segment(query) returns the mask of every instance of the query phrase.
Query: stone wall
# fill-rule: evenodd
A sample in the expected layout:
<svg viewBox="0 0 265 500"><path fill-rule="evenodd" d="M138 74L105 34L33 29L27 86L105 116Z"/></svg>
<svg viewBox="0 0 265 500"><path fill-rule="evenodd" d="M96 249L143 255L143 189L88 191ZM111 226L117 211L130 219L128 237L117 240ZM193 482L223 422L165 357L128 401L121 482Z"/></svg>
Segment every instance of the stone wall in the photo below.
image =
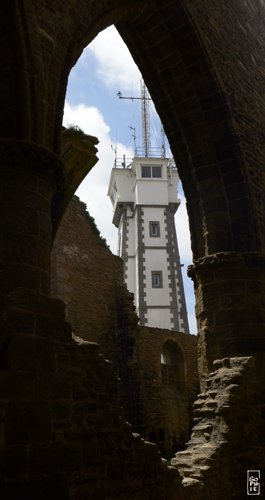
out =
<svg viewBox="0 0 265 500"><path fill-rule="evenodd" d="M265 107L264 90L265 1L174 0L160 1L113 0L113 2L90 0L71 2L33 0L29 2L0 2L1 42L0 46L1 76L0 168L1 172L0 281L0 422L1 499L7 500L64 500L130 498L170 499L173 486L175 499L242 498L246 496L246 467L262 468L263 464L257 458L264 456L264 409L260 405L258 383L248 362L239 361L240 369L236 370L233 361L213 365L214 360L232 356L255 356L260 380L264 380L265 287L264 132ZM194 260L193 277L195 284L200 339L201 375L205 380L205 390L197 404L200 414L189 451L190 464L178 462L188 487L178 488L178 474L165 467L157 457L156 447L140 445L139 452L130 432L128 449L123 423L116 435L113 419L117 408L109 396L111 375L101 357L96 361L89 348L72 343L70 326L65 323L63 304L48 297L50 243L60 216L79 180L75 172L68 172L59 157L62 119L68 76L87 44L105 27L113 24L117 26L143 75L170 142L187 200ZM71 438L64 430L65 420L52 402L63 400L70 401L69 429L79 430ZM96 444L93 456L103 460L96 465L90 459L93 441L89 436L89 423L93 419L94 428L102 438L100 446ZM59 347L68 367L62 370L56 360ZM81 380L89 397L85 399L80 390ZM207 454L207 460L197 455L198 447ZM208 378L213 367L219 368ZM110 456L115 458L113 469Z"/></svg>
<svg viewBox="0 0 265 500"><path fill-rule="evenodd" d="M167 467L161 458L156 446L144 442L139 435L133 435L130 425L121 418L116 378L111 365L99 352L97 344L86 342L77 343L65 335L65 340L50 341L47 346L44 331L41 337L18 336L1 346L0 373L0 482L1 500L59 500L136 499L153 498L159 500L169 498L175 499L182 498L176 493L181 486L181 480L176 469ZM25 356L26 351L33 356Z"/></svg>
<svg viewBox="0 0 265 500"><path fill-rule="evenodd" d="M132 296L122 282L123 263L121 259L113 255L100 236L93 220L86 210L86 205L75 196L66 212L55 241L51 259L52 264L51 287L53 295L57 295L66 302L67 315L76 337L99 343L101 352L111 360L120 380L120 399L123 415L143 437L159 444L164 456L170 456L178 449L182 448L189 435L191 423L191 405L198 391L197 356L197 339L192 335L139 326ZM180 349L183 360L183 378L179 387L174 384L162 384L161 379L161 352L167 340L173 340Z"/></svg>
<svg viewBox="0 0 265 500"><path fill-rule="evenodd" d="M66 304L66 314L75 335L81 337L85 340L94 341L100 344L102 353L112 361L116 357L115 348L116 344L115 335L117 324L117 313L118 291L122 282L122 261L111 253L105 242L99 235L98 229L86 209L86 205L75 196L71 202L62 221L55 240L51 256L51 295L60 297Z"/></svg>
<svg viewBox="0 0 265 500"><path fill-rule="evenodd" d="M199 385L197 369L197 337L192 335L155 328L141 327L137 333L136 348L141 372L143 399L143 410L145 417L145 436L150 440L158 443L160 448L165 456L170 456L179 449L183 448L188 439L191 428L193 402L199 391ZM176 380L173 372L173 381L169 376L163 377L163 365L161 365L161 354L165 345L176 346L180 351L182 357L178 361L179 365L176 369Z"/></svg>

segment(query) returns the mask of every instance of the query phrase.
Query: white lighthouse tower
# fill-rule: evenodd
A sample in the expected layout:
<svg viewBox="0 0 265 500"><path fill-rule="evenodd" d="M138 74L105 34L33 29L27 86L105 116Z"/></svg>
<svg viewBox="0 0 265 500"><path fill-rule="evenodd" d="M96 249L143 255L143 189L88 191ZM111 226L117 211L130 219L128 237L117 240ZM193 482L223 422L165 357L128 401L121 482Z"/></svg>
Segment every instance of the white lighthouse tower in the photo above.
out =
<svg viewBox="0 0 265 500"><path fill-rule="evenodd" d="M178 196L178 173L174 163L164 156L164 147L152 150L149 139L148 126L147 97L146 88L142 86L142 98L145 102L143 117L143 148L139 149L135 148L135 157L128 163L124 157L120 163L116 158L111 173L108 191L114 210L113 223L118 229L118 255L124 260L124 280L128 288L134 295L136 309L141 325L162 328L189 333L187 314L175 224L174 215L180 203Z"/></svg>

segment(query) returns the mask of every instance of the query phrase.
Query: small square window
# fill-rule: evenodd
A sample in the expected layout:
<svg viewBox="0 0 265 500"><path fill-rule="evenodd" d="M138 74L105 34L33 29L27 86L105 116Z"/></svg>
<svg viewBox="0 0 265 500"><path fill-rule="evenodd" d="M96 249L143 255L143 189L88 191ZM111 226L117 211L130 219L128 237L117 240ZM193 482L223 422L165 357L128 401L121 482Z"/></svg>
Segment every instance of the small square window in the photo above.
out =
<svg viewBox="0 0 265 500"><path fill-rule="evenodd" d="M141 172L142 178L161 178L162 176L162 170L161 166L146 165L142 165L141 168Z"/></svg>
<svg viewBox="0 0 265 500"><path fill-rule="evenodd" d="M151 178L151 167L149 166L143 166L141 167L142 171L142 178Z"/></svg>
<svg viewBox="0 0 265 500"><path fill-rule="evenodd" d="M161 178L161 166L153 166L152 169L152 177L155 178Z"/></svg>
<svg viewBox="0 0 265 500"><path fill-rule="evenodd" d="M163 284L162 283L162 271L152 271L152 288L162 288Z"/></svg>
<svg viewBox="0 0 265 500"><path fill-rule="evenodd" d="M151 221L149 223L149 233L150 237L159 237L160 235L160 226L159 222Z"/></svg>

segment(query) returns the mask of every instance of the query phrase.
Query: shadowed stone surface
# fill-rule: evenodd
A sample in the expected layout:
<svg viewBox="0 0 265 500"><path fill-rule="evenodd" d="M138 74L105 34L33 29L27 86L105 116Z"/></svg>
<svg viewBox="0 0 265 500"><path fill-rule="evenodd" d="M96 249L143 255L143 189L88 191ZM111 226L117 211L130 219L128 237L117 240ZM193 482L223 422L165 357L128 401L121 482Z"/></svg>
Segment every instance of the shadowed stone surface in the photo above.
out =
<svg viewBox="0 0 265 500"><path fill-rule="evenodd" d="M2 2L0 6L1 113L0 128L0 394L0 467L1 498L28 500L45 497L78 500L129 498L166 500L189 497L205 500L209 496L230 500L232 495L238 500L246 495L246 484L241 481L240 472L235 482L231 481L227 464L232 463L237 471L245 470L248 462L264 448L264 412L265 256L264 164L265 152L264 129L265 111L264 86L265 6L262 0L251 0L222 2L218 0L120 0L108 1L82 0L69 2L34 0L21 2ZM193 477L187 473L183 485L177 471L162 462L154 445L147 445L133 434L119 416L115 375L93 344L77 345L71 338L71 326L65 322L63 302L49 298L51 242L65 207L84 172L74 164L69 171L60 159L62 131L61 126L68 74L89 42L103 29L115 23L141 71L162 121L176 161L187 200L194 264L191 274L194 281L199 335L199 369L204 396L199 399L200 417L219 423L215 428L221 451L209 463L203 462ZM196 459L196 437L209 458L213 436L210 427L194 429L191 448ZM250 362L239 361L239 366L214 365L215 359L244 358L255 357L257 383ZM231 391L229 404L223 404L207 392L212 383L217 396ZM95 161L95 141L88 146L89 162L81 164L88 170ZM92 458L84 449L86 445L99 449L92 466L83 465ZM56 405L62 399L65 410L65 423ZM239 387L235 402L231 388L234 384ZM29 358L35 354L42 370ZM216 472L219 467L223 472L223 483ZM244 449L239 445L239 429ZM240 408L245 419L240 420ZM32 425L28 427L26 413Z"/></svg>

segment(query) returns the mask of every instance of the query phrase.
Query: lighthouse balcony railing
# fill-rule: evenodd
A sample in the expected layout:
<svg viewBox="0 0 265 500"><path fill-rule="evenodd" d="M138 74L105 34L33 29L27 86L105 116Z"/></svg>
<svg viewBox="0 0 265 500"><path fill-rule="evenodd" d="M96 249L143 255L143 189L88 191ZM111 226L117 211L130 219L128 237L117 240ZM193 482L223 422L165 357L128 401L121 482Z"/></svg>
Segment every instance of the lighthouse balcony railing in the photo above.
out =
<svg viewBox="0 0 265 500"><path fill-rule="evenodd" d="M116 168L130 168L132 164L133 158L131 157L125 157L125 155L121 158L115 158L113 167Z"/></svg>
<svg viewBox="0 0 265 500"><path fill-rule="evenodd" d="M150 148L147 155L144 148L139 147L135 149L135 153L133 158L131 157L126 157L126 154L121 157L116 157L114 161L114 168L130 168L132 164L133 159L136 158L140 158L138 159L145 158L159 158L166 159L165 153L162 147L158 148L160 147L154 148ZM171 168L175 168L175 164L171 157L171 159L168 160L171 167Z"/></svg>

